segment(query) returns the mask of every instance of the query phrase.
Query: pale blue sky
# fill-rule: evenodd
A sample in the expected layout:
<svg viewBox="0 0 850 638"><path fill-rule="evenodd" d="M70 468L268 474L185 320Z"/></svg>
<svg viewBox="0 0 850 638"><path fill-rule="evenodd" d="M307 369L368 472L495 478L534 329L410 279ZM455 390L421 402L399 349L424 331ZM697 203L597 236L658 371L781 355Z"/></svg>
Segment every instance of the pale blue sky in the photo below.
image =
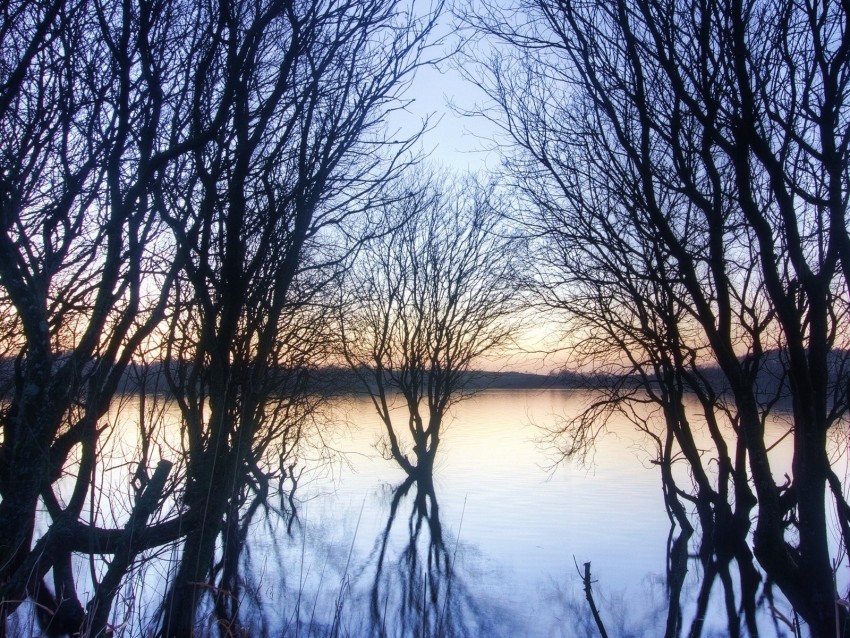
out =
<svg viewBox="0 0 850 638"><path fill-rule="evenodd" d="M432 67L422 67L404 97L413 100L408 108L409 120L404 124L414 127L430 113L434 127L426 133L422 140L422 144L432 161L460 172L468 170L494 169L498 167L498 152L486 149L493 144L486 139L493 136L494 126L482 118L460 116L450 108L449 103L468 109L476 102L482 101L483 97L475 86L464 80L447 60L439 65L439 69Z"/></svg>

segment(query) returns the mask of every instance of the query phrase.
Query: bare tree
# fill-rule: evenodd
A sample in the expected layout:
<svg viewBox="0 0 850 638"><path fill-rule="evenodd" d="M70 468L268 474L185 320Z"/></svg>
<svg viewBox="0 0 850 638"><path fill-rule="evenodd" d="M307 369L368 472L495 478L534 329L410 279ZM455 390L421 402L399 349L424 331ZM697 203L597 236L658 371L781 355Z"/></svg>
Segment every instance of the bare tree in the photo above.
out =
<svg viewBox="0 0 850 638"><path fill-rule="evenodd" d="M405 104L400 95L423 57L439 5L423 10L388 1L298 3L270 0L260 3L222 1L216 11L215 40L224 43L209 60L191 95L193 126L204 130L215 117L224 124L168 175L162 205L183 269L174 292L168 330L162 346L167 358L171 388L182 414L186 463L182 471L181 511L201 521L189 526L162 611L160 636L189 636L195 630L202 601L211 602L221 633L238 632L240 591L238 566L245 489L268 482L264 456L275 439L286 448L296 445L304 406L306 368L321 362L324 323L317 311L321 293L355 243L348 231L410 159L410 147L419 132L404 137L388 129L388 114Z"/></svg>
<svg viewBox="0 0 850 638"><path fill-rule="evenodd" d="M13 390L2 412L2 444L0 448L0 634L5 631L5 619L28 594L36 597L50 634L78 630L84 618L71 571L71 551L85 551L100 531L118 539L133 530L91 530L81 523L81 512L89 504L103 417L135 350L162 318L166 296L179 264L163 258L156 240L162 230L153 198L160 172L204 132L184 130L176 106L189 78L184 73L198 57L197 15L182 2L93 3L58 0L54 2L15 2L3 4L0 36L0 298L5 323L13 333ZM43 503L52 522L47 533L32 545L38 502ZM73 481L72 491L60 498L57 481L68 474ZM52 593L40 581L51 568L55 587Z"/></svg>
<svg viewBox="0 0 850 638"><path fill-rule="evenodd" d="M644 395L629 391L611 397L609 407L649 398L660 407L659 420L642 421L658 438L663 472L672 440L692 471L697 509L734 523L739 551L749 525L748 511L757 499L754 552L769 579L777 584L817 636L835 633L835 591L828 540L826 488L831 488L847 546L847 502L827 456L827 433L847 416L846 378L840 378L848 331L847 226L850 52L846 3L624 0L608 3L538 0L517 5L515 13L490 6L468 21L497 45L474 54L488 71L480 85L495 102L494 116L519 150L506 163L536 210L527 220L543 262L536 281L548 304L572 313L587 355L635 374ZM794 460L790 482L776 480L764 426L785 391L793 413ZM716 449L709 457L693 446L691 417L683 407L683 392L696 396ZM716 460L721 471L711 486L705 464Z"/></svg>
<svg viewBox="0 0 850 638"><path fill-rule="evenodd" d="M387 129L389 113L404 106L401 93L422 59L439 4L422 8L395 2L184 2L180 0L26 1L0 7L0 305L14 367L10 397L3 407L0 452L0 627L27 596L34 597L46 632L104 634L117 589L141 551L184 539L182 555L165 608L162 634L192 635L202 581L235 591L239 540L251 511L246 495L287 471L310 404L304 393L305 368L319 358L324 326L316 298L353 242L346 228L406 163L416 131L406 136ZM99 450L113 430L104 417L134 358L158 357L183 414L185 454L153 466L152 441L144 440L137 458L115 461L128 470L123 494L101 493L91 479L110 470ZM93 567L91 587L76 586L72 553L112 556L101 573ZM123 497L131 500L123 521L100 508ZM235 604L215 602L219 620L237 626ZM37 538L35 521L42 502L50 519L47 532ZM176 511L156 512L167 491ZM77 593L85 589L94 592L84 608ZM54 587L41 582L52 571ZM140 423L144 437L154 431Z"/></svg>
<svg viewBox="0 0 850 638"><path fill-rule="evenodd" d="M342 350L345 358L370 395L387 433L386 452L412 477L430 478L447 410L463 396L471 368L485 356L509 344L517 326L513 313L518 304L511 239L499 234L501 220L497 196L471 179L449 186L433 182L411 188L407 195L385 207L388 232L365 245L347 278L339 319ZM404 407L399 414L393 410L397 398Z"/></svg>

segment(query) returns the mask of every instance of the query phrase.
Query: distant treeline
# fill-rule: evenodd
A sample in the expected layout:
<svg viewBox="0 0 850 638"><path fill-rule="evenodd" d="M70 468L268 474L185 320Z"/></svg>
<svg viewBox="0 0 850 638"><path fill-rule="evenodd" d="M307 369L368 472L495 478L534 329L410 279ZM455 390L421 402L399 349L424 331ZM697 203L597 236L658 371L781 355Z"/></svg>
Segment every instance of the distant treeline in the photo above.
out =
<svg viewBox="0 0 850 638"><path fill-rule="evenodd" d="M469 391L493 389L582 389L605 388L615 385L625 386L638 385L641 381L633 375L592 373L564 370L543 374L509 371L489 371L476 370L467 372L462 386ZM286 369L270 370L268 374L289 377L306 374L308 387L318 394L327 395L358 394L364 392L364 387L353 370L341 367L318 367L296 370ZM758 393L764 400L773 397L783 398L790 396L787 355L778 349L762 355L755 371ZM150 365L132 364L128 366L119 388L119 393L126 394L139 392L142 388L146 392L166 395L170 392L166 374L166 362L158 362ZM850 351L834 350L829 357L830 385L841 389L850 384ZM722 371L717 366L707 366L699 369L705 380L721 395L729 390ZM0 395L8 396L14 376L14 362L7 358L0 358Z"/></svg>
<svg viewBox="0 0 850 638"><path fill-rule="evenodd" d="M466 373L463 387L472 391L491 389L511 389L584 388L599 387L613 382L614 378L596 374L590 375L572 371L563 371L541 374L507 371L483 371L477 370ZM286 369L270 370L268 374L290 377L294 375L307 375L307 383L316 393L326 395L357 394L365 391L362 383L350 368L336 367L317 367L297 370ZM170 393L166 372L167 362L158 362L150 365L129 364L117 391L122 394L136 393L142 389L146 392L166 395ZM0 359L0 391L5 397L11 389L14 372L14 362L8 359Z"/></svg>

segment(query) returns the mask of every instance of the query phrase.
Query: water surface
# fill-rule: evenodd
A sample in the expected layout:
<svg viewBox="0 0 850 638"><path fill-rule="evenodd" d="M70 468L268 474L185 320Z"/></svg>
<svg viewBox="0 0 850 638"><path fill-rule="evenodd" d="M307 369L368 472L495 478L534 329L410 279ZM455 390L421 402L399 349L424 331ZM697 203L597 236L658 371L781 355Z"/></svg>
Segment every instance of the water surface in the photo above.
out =
<svg viewBox="0 0 850 638"><path fill-rule="evenodd" d="M651 464L650 444L625 420L612 422L587 462L567 461L554 468L552 451L541 444L541 427L551 426L559 416L575 414L590 396L582 390L513 391L485 391L455 406L439 449L432 486L406 482L404 473L391 461L381 458L374 445L381 435L381 426L367 398L340 399L335 410L350 426L333 440L349 464L303 481L298 490L298 519L287 536L283 522L258 526L252 545L253 570L263 583L262 608L268 627L286 628L293 635L382 635L585 636L595 632L578 568L590 561L597 605L611 635L663 636L670 620L670 554L677 536L664 509L658 469ZM676 590L673 606L681 605L680 628L672 635L687 635L694 623L703 574L698 559L691 557L680 595ZM701 635L730 635L721 582L713 584ZM761 596L758 622L762 635L793 635ZM778 476L789 464L790 446L787 438L772 451ZM791 610L778 591L773 593L775 610L790 619ZM768 429L768 436L779 440L785 428L780 419ZM695 556L699 542L698 534L689 540L688 551ZM680 480L687 481L685 468L678 469Z"/></svg>

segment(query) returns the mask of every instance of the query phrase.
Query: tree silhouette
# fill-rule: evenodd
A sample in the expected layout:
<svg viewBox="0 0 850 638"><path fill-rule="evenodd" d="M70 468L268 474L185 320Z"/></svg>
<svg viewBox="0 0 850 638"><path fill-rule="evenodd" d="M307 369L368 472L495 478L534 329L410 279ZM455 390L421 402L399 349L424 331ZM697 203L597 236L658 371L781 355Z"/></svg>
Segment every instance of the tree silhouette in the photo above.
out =
<svg viewBox="0 0 850 638"><path fill-rule="evenodd" d="M470 369L481 357L509 344L517 325L511 314L518 307L510 240L499 234L500 218L495 196L471 180L450 189L434 183L417 186L386 207L386 233L365 244L345 282L339 320L343 355L369 394L387 433L386 451L410 476L431 477L447 410L463 396ZM403 407L399 413L392 409L397 399Z"/></svg>
<svg viewBox="0 0 850 638"><path fill-rule="evenodd" d="M733 541L743 553L751 507L755 507L754 552L760 564L818 636L835 633L835 591L828 540L826 488L830 487L847 546L847 504L827 456L827 432L847 417L847 213L850 40L847 5L840 3L621 0L611 3L538 0L518 5L515 13L487 5L468 22L498 45L474 53L488 72L479 83L496 104L491 114L518 150L505 165L534 208L525 220L537 249L536 286L548 305L569 311L584 355L636 379L642 392L624 389L606 405L617 408L648 399L660 407L657 417L642 423L657 434L662 450L673 442L691 470L695 489L690 495L705 526L708 510L730 509L720 530L733 530ZM782 397L792 404L794 458L790 481L776 480L764 424ZM707 425L715 448L710 455L693 446L694 418ZM683 409L685 392L698 398L698 416ZM588 437L586 418L570 434ZM704 470L707 463L718 463L717 479ZM663 472L670 456L659 455Z"/></svg>
<svg viewBox="0 0 850 638"><path fill-rule="evenodd" d="M199 601L207 591L215 592L215 607L221 631L238 631L238 542L234 542L243 485L267 480L259 468L270 439L291 447L297 443L298 429L286 427L302 418L299 396L304 396L304 369L321 361L322 320L313 303L347 249L343 230L401 167L413 138L390 140L386 120L409 76L416 70L435 14L415 15L396 3L379 1L295 5L274 0L257 4L223 3L216 26L222 46L210 52L208 67L192 93L194 126L201 128L213 116L223 123L169 178L164 208L178 254L184 259L163 348L177 365L170 384L184 418L186 457L183 509L200 514L201 523L189 530L162 613L161 636L189 636L195 625ZM215 563L222 564L220 580L205 588Z"/></svg>
<svg viewBox="0 0 850 638"><path fill-rule="evenodd" d="M23 0L2 5L0 27L0 320L12 369L8 403L3 403L0 451L0 634L6 631L6 617L31 596L47 634L83 632L103 636L116 590L141 551L182 540L182 551L163 608L161 634L191 636L202 591L238 589L238 539L246 494L262 495L264 482L285 472L311 406L304 392L305 370L319 359L326 336L318 295L355 242L347 230L410 159L417 130L405 135L387 128L390 113L403 106L402 91L425 56L439 3L423 8L390 1L336 2L133 0L97 2ZM145 439L136 458L109 459L101 454L107 441L121 434L104 415L138 361L163 372L182 415L182 447ZM92 588L75 584L72 553L111 556L103 578L92 568ZM127 466L125 489L107 492L93 478ZM234 631L239 626L235 605L213 601L218 618ZM42 503L50 520L43 536L34 531ZM156 447L175 455L151 468ZM85 608L79 592L94 591ZM52 571L53 588L41 581Z"/></svg>
<svg viewBox="0 0 850 638"><path fill-rule="evenodd" d="M109 431L100 423L134 353L163 317L166 296L180 263L166 261L156 240L163 230L154 198L160 173L207 133L204 129L187 130L175 103L191 81L183 72L198 63L196 20L176 19L188 7L182 2L141 3L134 7L57 0L49 3L17 2L4 5L0 39L0 208L0 304L14 362L9 399L1 414L3 437L0 447L0 566L0 634L5 630L5 618L28 595L34 595L49 622L47 631L60 633L85 621L71 569L71 552L99 530L86 529L79 519L91 496L91 480L98 462L98 443ZM33 549L36 514L41 502L53 524ZM64 476L74 483L70 493L60 497L58 484ZM52 568L55 598L40 580Z"/></svg>

